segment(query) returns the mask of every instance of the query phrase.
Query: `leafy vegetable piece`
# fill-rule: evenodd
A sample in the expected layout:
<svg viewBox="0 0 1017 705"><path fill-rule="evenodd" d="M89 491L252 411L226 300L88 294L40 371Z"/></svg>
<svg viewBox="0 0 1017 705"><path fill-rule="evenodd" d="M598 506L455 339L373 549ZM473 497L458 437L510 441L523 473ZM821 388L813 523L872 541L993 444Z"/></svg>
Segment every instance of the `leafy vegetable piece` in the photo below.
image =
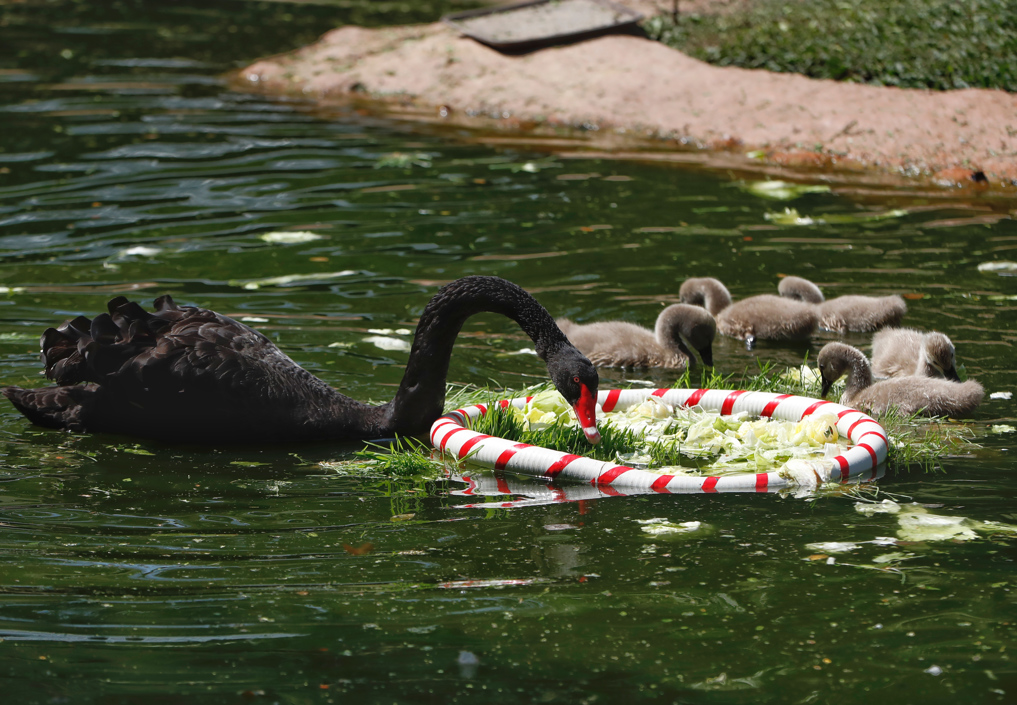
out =
<svg viewBox="0 0 1017 705"><path fill-rule="evenodd" d="M324 239L324 236L308 231L274 231L260 235L260 237L263 241L274 244L300 244L314 241Z"/></svg>
<svg viewBox="0 0 1017 705"><path fill-rule="evenodd" d="M787 207L783 212L769 212L764 214L764 218L769 221L781 225L845 224L850 224L868 222L901 217L908 214L908 210L898 209L877 213L837 214L829 214L813 217L801 215L796 209Z"/></svg>
<svg viewBox="0 0 1017 705"><path fill-rule="evenodd" d="M1017 262L1003 261L992 261L988 262L980 263L977 268L979 272L988 272L1011 273L1017 272Z"/></svg>
<svg viewBox="0 0 1017 705"><path fill-rule="evenodd" d="M140 245L121 250L118 252L118 256L123 257L133 256L152 257L162 252L162 248Z"/></svg>
<svg viewBox="0 0 1017 705"><path fill-rule="evenodd" d="M382 336L377 335L364 337L364 342L370 343L383 350L409 352L411 349L411 345L408 341L398 338L387 336Z"/></svg>
<svg viewBox="0 0 1017 705"><path fill-rule="evenodd" d="M895 514L899 512L901 508L899 504L889 499L885 499L877 503L857 502L855 505L855 510L860 513L869 515L876 514Z"/></svg>
<svg viewBox="0 0 1017 705"><path fill-rule="evenodd" d="M806 545L807 549L829 553L841 553L850 552L860 548L860 544L851 542L821 542L817 543L811 543Z"/></svg>
<svg viewBox="0 0 1017 705"><path fill-rule="evenodd" d="M241 280L233 280L229 283L234 286L240 286L245 289L250 290L255 290L265 286L284 286L296 283L314 281L322 281L330 279L348 276L356 273L355 270L344 270L337 272L284 275L280 276L249 280L245 281Z"/></svg>
<svg viewBox="0 0 1017 705"><path fill-rule="evenodd" d="M701 530L704 525L698 521L692 521L677 523L668 521L666 518L651 518L653 519L635 520L642 525L642 531L653 537L662 537L687 535Z"/></svg>
<svg viewBox="0 0 1017 705"><path fill-rule="evenodd" d="M948 516L933 514L921 507L910 505L897 515L900 526L897 535L902 539L908 541L971 540L979 537L966 517Z"/></svg>
<svg viewBox="0 0 1017 705"><path fill-rule="evenodd" d="M427 168L431 166L432 158L430 154L420 152L412 153L393 152L380 156L374 165L374 168L409 168L415 166Z"/></svg>
<svg viewBox="0 0 1017 705"><path fill-rule="evenodd" d="M777 200L791 200L808 193L825 193L830 191L830 187L825 185L817 185L799 184L777 180L765 180L761 181L743 182L739 185L746 191L757 196Z"/></svg>

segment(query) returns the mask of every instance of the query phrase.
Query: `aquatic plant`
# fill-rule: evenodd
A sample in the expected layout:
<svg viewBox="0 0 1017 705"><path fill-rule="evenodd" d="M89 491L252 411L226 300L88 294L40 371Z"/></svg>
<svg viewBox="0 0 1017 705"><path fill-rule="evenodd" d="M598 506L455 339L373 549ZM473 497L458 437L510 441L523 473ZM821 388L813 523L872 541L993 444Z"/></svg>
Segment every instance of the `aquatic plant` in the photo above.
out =
<svg viewBox="0 0 1017 705"><path fill-rule="evenodd" d="M888 3L875 0L817 0L805 3L787 3L780 0L762 0L745 11L713 15L682 14L677 21L664 13L646 22L643 27L653 37L696 58L718 65L800 73L812 77L912 88L955 89L977 87L1017 91L1017 17L1009 0L972 0L962 3L945 0L910 0Z"/></svg>

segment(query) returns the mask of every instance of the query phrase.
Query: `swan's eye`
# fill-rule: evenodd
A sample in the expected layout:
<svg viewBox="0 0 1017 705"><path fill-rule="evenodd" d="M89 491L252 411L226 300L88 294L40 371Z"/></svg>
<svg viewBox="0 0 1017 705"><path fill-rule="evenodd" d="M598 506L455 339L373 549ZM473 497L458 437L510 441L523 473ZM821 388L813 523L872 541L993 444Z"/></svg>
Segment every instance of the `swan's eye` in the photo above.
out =
<svg viewBox="0 0 1017 705"><path fill-rule="evenodd" d="M573 379L573 381L577 383L581 383L581 381L579 377L578 376L574 376Z"/></svg>

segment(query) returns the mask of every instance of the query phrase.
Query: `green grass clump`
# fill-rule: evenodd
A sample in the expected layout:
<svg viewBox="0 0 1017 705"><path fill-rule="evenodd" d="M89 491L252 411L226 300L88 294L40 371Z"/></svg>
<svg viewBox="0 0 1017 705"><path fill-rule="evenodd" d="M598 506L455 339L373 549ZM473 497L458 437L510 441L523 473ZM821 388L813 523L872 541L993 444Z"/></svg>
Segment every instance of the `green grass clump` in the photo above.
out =
<svg viewBox="0 0 1017 705"><path fill-rule="evenodd" d="M355 453L360 462L340 464L335 467L358 468L361 474L368 474L404 478L433 477L439 475L444 465L431 446L421 440L408 437L397 437L391 444L384 446L376 444L368 444L366 448Z"/></svg>
<svg viewBox="0 0 1017 705"><path fill-rule="evenodd" d="M514 415L492 407L488 413L474 420L470 427L477 432L552 449L567 453L614 463L618 454L624 454L633 452L643 445L642 440L630 431L617 429L607 424L599 426L602 441L597 445L591 445L578 427L569 427L557 425L537 430L524 431L522 423Z"/></svg>
<svg viewBox="0 0 1017 705"><path fill-rule="evenodd" d="M812 77L910 88L955 89L975 87L1017 91L1017 4L1010 0L902 0L894 3L883 0L819 0L803 1L761 0L746 11L724 15L682 15L676 24L668 15L656 16L643 25L650 36L698 59L717 65L799 73Z"/></svg>
<svg viewBox="0 0 1017 705"><path fill-rule="evenodd" d="M876 418L886 431L890 441L887 459L887 468L891 471L902 471L917 467L925 471L931 471L941 466L942 459L950 455L970 452L980 446L972 439L974 434L970 427L963 424L951 423L943 419L932 419L915 414L905 415L894 409L890 409Z"/></svg>

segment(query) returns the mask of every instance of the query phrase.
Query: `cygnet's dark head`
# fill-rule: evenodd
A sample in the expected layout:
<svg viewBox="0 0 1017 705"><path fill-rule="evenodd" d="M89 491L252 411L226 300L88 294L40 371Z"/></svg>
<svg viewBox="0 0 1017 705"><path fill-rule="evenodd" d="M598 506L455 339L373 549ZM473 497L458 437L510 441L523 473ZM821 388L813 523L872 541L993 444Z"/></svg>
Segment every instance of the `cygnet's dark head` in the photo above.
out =
<svg viewBox="0 0 1017 705"><path fill-rule="evenodd" d="M587 440L592 444L600 443L600 435L596 423L596 410L599 376L593 364L571 344L566 344L556 354L548 356L547 368L550 376L557 389L574 410Z"/></svg>
<svg viewBox="0 0 1017 705"><path fill-rule="evenodd" d="M927 363L933 370L947 379L960 382L960 378L956 369L955 348L949 337L939 332L932 332L925 336L923 353Z"/></svg>
<svg viewBox="0 0 1017 705"><path fill-rule="evenodd" d="M712 355L712 344L716 336L716 323L714 317L702 307L686 304L674 304L664 309L658 317L655 326L655 336L660 344L667 346L672 344L680 349L694 361L693 357L685 347L684 341L699 353L704 365L713 366Z"/></svg>
<svg viewBox="0 0 1017 705"><path fill-rule="evenodd" d="M846 344L838 342L831 342L824 346L816 357L822 380L822 388L821 397L825 398L833 384L847 373L852 366L862 361L868 367L868 362L860 351Z"/></svg>

